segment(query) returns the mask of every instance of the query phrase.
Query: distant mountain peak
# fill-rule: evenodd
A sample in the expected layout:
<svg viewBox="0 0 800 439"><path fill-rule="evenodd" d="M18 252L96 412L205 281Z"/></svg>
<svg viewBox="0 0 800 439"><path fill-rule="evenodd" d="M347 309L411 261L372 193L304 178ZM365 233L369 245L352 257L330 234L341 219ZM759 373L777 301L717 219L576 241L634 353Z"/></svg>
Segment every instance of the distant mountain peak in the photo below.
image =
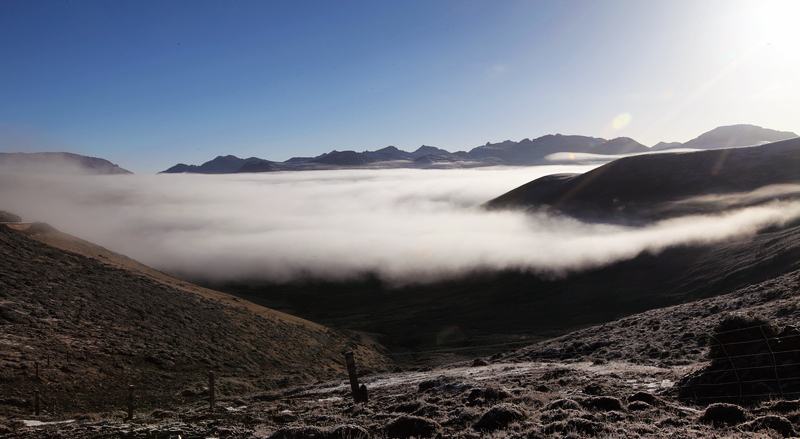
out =
<svg viewBox="0 0 800 439"><path fill-rule="evenodd" d="M736 125L721 126L702 134L696 138L689 141L680 146L686 148L709 149L749 146L780 141L798 137L796 133L775 130L763 128L759 126L747 124L740 124Z"/></svg>
<svg viewBox="0 0 800 439"><path fill-rule="evenodd" d="M18 170L26 169L32 171L54 173L84 173L101 175L130 174L133 173L104 159L63 152L40 152L38 153L0 153L0 166L11 166Z"/></svg>

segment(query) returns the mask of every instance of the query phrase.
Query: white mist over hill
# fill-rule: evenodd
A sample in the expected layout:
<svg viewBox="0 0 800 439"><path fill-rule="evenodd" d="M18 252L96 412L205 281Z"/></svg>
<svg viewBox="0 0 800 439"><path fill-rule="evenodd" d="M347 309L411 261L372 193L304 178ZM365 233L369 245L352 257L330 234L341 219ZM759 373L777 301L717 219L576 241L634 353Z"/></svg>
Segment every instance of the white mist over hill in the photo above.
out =
<svg viewBox="0 0 800 439"><path fill-rule="evenodd" d="M754 233L760 228L800 218L800 202L778 202L718 216L677 218L638 228L603 224L588 224L566 217L505 211L486 212L478 205L531 180L548 174L585 172L593 166L555 166L458 170L350 170L224 175L75 176L63 175L23 175L6 169L0 172L0 209L21 215L24 220L44 221L61 230L126 255L158 269L194 279L218 281L251 280L289 281L305 275L341 279L373 271L389 282L425 282L478 269L517 268L555 275L634 257L644 251L657 252L671 245L717 241Z"/></svg>

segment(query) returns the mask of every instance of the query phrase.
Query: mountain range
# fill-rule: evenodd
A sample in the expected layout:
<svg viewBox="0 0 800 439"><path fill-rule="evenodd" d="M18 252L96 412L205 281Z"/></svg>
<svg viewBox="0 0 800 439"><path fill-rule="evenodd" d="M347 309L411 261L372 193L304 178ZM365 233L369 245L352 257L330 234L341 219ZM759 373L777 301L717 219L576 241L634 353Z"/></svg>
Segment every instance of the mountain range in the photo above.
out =
<svg viewBox="0 0 800 439"><path fill-rule="evenodd" d="M314 157L295 157L283 162L270 161L256 157L240 158L232 155L220 156L201 165L178 164L162 172L165 173L190 173L215 174L368 167L381 168L436 168L494 166L498 165L515 166L529 166L553 163L552 155L558 153L585 153L606 156L636 154L681 148L700 149L712 149L756 145L797 137L796 133L771 130L752 125L731 125L717 128L683 144L677 142L669 143L661 142L650 148L630 138L622 137L607 140L602 138L573 135L550 134L532 140L527 138L517 142L509 140L498 143L489 143L466 151L450 152L439 148L423 145L412 153L390 146L374 151L333 151Z"/></svg>

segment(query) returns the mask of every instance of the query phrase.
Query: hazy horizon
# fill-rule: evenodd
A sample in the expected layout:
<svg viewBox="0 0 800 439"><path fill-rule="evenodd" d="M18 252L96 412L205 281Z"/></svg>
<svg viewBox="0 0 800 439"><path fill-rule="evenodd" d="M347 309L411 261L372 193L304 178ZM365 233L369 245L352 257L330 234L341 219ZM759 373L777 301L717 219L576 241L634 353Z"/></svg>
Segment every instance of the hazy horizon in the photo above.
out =
<svg viewBox="0 0 800 439"><path fill-rule="evenodd" d="M510 211L484 211L479 205L537 177L553 173L582 173L594 167L552 165L521 168L486 168L462 170L344 170L235 175L143 175L95 176L17 173L7 169L0 173L0 207L29 221L45 221L60 230L135 259L153 268L188 278L219 282L250 280L284 282L307 277L343 280L373 272L387 282L399 284L436 281L478 270L520 269L554 277L631 258L645 251L657 253L670 246L714 242L752 234L765 227L800 218L800 202L781 202L717 215L676 218L641 227L585 223L564 216ZM730 195L719 199L720 203L735 204ZM798 188L780 188L784 193Z"/></svg>

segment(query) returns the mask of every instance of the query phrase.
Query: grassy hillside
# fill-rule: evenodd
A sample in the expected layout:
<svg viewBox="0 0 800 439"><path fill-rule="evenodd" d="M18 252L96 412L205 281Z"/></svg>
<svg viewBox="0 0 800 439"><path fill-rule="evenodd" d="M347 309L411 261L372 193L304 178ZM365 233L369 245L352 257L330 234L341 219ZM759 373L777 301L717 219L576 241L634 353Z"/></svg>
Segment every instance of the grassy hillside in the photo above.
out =
<svg viewBox="0 0 800 439"><path fill-rule="evenodd" d="M123 407L128 385L135 385L139 405L163 407L203 398L208 371L217 373L219 394L272 388L337 376L346 377L342 352L353 350L362 369L382 370L392 366L390 361L356 335L347 335L325 327L170 278L122 256L38 224L20 232L0 224L0 383L0 413L29 412L34 391L40 390L45 410L59 413L92 410L111 410Z"/></svg>

